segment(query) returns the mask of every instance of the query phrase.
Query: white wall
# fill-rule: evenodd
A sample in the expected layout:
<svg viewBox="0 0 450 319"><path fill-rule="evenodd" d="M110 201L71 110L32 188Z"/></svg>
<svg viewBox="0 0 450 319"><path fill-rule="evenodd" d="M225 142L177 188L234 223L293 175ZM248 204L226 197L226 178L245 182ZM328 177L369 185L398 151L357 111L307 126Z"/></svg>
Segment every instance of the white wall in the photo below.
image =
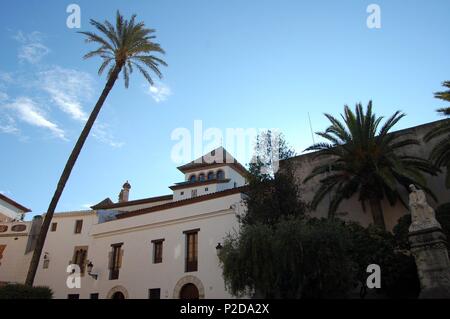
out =
<svg viewBox="0 0 450 319"><path fill-rule="evenodd" d="M8 225L8 231L0 234L0 245L6 245L2 258L0 261L0 282L13 282L24 283L28 269L32 254L32 252L25 254L25 252L28 240L28 236L32 222L12 222L10 223L0 223L2 225ZM26 230L22 232L12 232L11 227L15 225L26 225Z"/></svg>
<svg viewBox="0 0 450 319"><path fill-rule="evenodd" d="M49 234L44 250L50 254L50 264L48 269L42 269L42 260L37 274L35 284L49 285L54 291L56 298L67 298L67 294L80 294L80 298L89 298L89 293L99 293L101 298L105 298L113 287L119 285L126 288L130 298L148 298L148 288L161 288L161 298L172 298L175 286L180 279L188 275L196 276L203 284L206 298L231 298L225 290L222 274L215 248L218 242L222 242L227 233L238 227L235 213L230 209L231 205L241 200L241 194L233 194L223 197L169 209L103 223L97 224L95 215L62 217L64 214L55 215L54 221L58 222L58 231ZM68 289L66 285L67 274L66 268L73 254L74 247L88 245L88 259L94 263L94 272L99 274L99 279L95 280L86 274L82 279L80 289ZM185 273L185 235L183 231L200 228L198 235L198 271ZM118 280L109 280L108 257L112 244L122 242L124 253ZM159 264L152 264L153 248L151 240L164 238L163 251L163 262ZM73 234L75 219L84 219L82 235Z"/></svg>

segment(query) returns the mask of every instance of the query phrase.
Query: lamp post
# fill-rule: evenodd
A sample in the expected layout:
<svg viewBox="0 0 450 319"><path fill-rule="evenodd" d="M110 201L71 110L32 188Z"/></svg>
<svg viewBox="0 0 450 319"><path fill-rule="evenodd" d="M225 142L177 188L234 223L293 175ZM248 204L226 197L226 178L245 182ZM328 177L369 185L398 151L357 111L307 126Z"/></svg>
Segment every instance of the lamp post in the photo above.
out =
<svg viewBox="0 0 450 319"><path fill-rule="evenodd" d="M219 254L223 247L221 243L219 242L215 248L216 248L216 251L218 255L219 255Z"/></svg>
<svg viewBox="0 0 450 319"><path fill-rule="evenodd" d="M89 276L90 276L96 280L98 279L98 274L96 274L92 273L93 267L93 263L90 261L87 266L87 272Z"/></svg>

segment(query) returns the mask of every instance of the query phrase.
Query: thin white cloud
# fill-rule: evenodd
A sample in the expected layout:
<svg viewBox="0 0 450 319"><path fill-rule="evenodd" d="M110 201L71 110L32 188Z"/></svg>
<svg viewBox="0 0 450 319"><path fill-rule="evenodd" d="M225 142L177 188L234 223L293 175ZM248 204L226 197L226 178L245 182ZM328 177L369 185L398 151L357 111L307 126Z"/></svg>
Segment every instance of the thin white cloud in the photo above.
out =
<svg viewBox="0 0 450 319"><path fill-rule="evenodd" d="M71 69L67 69L56 66L48 70L39 73L39 81L41 88L49 94L52 100L59 108L73 119L85 122L87 120L87 116L82 107L82 101L88 100L92 95L92 89L94 81L88 73L78 71Z"/></svg>
<svg viewBox="0 0 450 319"><path fill-rule="evenodd" d="M94 124L94 126L92 130L92 136L100 142L107 144L112 147L115 148L121 148L124 144L124 142L119 142L115 140L110 130L108 125L103 123L98 122Z"/></svg>
<svg viewBox="0 0 450 319"><path fill-rule="evenodd" d="M147 93L148 94L153 98L156 103L158 103L166 101L168 97L172 94L170 87L160 82L156 83L155 81L154 85L150 85L148 88Z"/></svg>
<svg viewBox="0 0 450 319"><path fill-rule="evenodd" d="M19 128L17 127L16 122L14 119L14 118L7 114L0 114L0 132L8 134L19 134L20 132Z"/></svg>
<svg viewBox="0 0 450 319"><path fill-rule="evenodd" d="M31 99L27 97L20 97L16 99L15 98L14 102L4 105L5 108L14 111L17 117L28 124L34 126L47 129L51 131L53 135L61 139L66 140L65 134L63 130L58 127L58 125L50 121L46 116L40 107Z"/></svg>
<svg viewBox="0 0 450 319"><path fill-rule="evenodd" d="M43 39L42 33L35 31L26 35L22 31L18 31L16 35L12 37L22 45L19 47L18 56L19 60L23 61L27 61L28 63L35 64L41 61L43 57L47 55L51 50L42 43Z"/></svg>

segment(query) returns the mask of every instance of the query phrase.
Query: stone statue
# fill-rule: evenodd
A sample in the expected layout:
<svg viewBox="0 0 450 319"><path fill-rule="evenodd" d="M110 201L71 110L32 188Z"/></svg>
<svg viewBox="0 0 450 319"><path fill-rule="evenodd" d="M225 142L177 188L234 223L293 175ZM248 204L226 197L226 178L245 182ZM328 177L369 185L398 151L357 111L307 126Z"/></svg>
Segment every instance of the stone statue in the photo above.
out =
<svg viewBox="0 0 450 319"><path fill-rule="evenodd" d="M423 190L417 189L415 185L411 184L409 187L411 191L409 197L409 203L411 215L412 222L408 232L411 232L431 228L436 227L441 228L441 226L435 217L435 213L432 207L428 204L426 200L426 196Z"/></svg>

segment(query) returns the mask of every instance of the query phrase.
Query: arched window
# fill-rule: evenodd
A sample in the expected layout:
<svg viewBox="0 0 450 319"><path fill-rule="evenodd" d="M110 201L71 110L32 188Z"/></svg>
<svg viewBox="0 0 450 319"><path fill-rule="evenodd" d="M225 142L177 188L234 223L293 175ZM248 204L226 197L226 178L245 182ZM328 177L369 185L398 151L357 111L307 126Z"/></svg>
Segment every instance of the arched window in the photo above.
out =
<svg viewBox="0 0 450 319"><path fill-rule="evenodd" d="M218 170L217 173L217 179L219 180L223 180L225 178L225 174L224 173L222 170Z"/></svg>
<svg viewBox="0 0 450 319"><path fill-rule="evenodd" d="M191 175L189 178L189 182L195 182L196 180L196 175Z"/></svg>
<svg viewBox="0 0 450 319"><path fill-rule="evenodd" d="M210 180L214 179L215 177L215 176L214 172L209 172L207 176L207 179Z"/></svg>
<svg viewBox="0 0 450 319"><path fill-rule="evenodd" d="M199 181L205 181L205 175L206 174L203 173L199 174Z"/></svg>

